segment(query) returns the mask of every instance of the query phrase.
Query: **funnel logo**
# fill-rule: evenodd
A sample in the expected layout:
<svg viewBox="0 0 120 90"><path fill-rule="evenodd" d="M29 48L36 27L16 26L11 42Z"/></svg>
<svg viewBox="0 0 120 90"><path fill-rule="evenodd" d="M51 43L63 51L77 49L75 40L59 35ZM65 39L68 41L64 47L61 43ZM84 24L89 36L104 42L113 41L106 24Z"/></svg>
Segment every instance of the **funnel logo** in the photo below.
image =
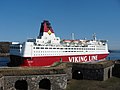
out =
<svg viewBox="0 0 120 90"><path fill-rule="evenodd" d="M50 36L52 32L49 30L48 33Z"/></svg>

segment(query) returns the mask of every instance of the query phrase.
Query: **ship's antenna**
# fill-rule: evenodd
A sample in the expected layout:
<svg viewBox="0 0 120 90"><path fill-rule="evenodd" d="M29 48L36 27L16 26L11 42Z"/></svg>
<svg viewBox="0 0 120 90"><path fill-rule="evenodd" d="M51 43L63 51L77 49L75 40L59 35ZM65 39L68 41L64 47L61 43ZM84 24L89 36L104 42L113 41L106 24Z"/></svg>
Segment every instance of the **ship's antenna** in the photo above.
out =
<svg viewBox="0 0 120 90"><path fill-rule="evenodd" d="M97 40L96 37L96 33L93 33L93 40Z"/></svg>
<svg viewBox="0 0 120 90"><path fill-rule="evenodd" d="M74 33L70 34L72 35L72 40L76 39L74 37Z"/></svg>

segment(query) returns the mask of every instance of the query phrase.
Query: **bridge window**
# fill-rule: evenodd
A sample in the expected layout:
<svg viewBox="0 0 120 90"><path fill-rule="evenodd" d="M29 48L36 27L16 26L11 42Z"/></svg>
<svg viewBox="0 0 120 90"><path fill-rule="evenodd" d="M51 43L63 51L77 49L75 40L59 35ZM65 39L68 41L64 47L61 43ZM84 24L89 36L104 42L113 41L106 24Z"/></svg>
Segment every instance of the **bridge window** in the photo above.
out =
<svg viewBox="0 0 120 90"><path fill-rule="evenodd" d="M40 89L51 90L51 85L50 80L46 79L42 79L39 83L39 87Z"/></svg>
<svg viewBox="0 0 120 90"><path fill-rule="evenodd" d="M28 86L27 81L23 80L19 80L15 82L15 86L16 90L28 90Z"/></svg>

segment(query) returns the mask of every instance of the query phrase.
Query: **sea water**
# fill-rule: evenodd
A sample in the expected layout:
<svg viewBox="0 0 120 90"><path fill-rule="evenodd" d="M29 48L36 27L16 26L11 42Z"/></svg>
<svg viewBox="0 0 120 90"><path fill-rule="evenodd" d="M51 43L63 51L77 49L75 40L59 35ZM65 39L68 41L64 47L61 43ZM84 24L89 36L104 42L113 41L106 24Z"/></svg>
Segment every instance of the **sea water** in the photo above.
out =
<svg viewBox="0 0 120 90"><path fill-rule="evenodd" d="M112 52L111 54L110 52L107 58L107 60L120 60L120 52Z"/></svg>
<svg viewBox="0 0 120 90"><path fill-rule="evenodd" d="M0 57L0 66L7 66L7 64L10 60L9 57Z"/></svg>

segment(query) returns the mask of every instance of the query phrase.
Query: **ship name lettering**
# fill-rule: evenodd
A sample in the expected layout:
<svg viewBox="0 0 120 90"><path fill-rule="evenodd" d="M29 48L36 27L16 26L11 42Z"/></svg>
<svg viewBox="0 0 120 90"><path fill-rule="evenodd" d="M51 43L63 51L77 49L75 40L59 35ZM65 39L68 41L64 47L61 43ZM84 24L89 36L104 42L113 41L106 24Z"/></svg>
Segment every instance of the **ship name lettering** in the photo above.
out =
<svg viewBox="0 0 120 90"><path fill-rule="evenodd" d="M98 59L97 55L93 56L89 56L89 61L98 60Z"/></svg>
<svg viewBox="0 0 120 90"><path fill-rule="evenodd" d="M91 61L98 60L98 56L96 55L92 56L80 56L76 57L78 56L74 57L68 57L70 63L71 62L77 62L75 63L80 62L84 62Z"/></svg>
<svg viewBox="0 0 120 90"><path fill-rule="evenodd" d="M68 57L70 63L71 62L86 62L87 60L87 56L80 56L78 57Z"/></svg>

